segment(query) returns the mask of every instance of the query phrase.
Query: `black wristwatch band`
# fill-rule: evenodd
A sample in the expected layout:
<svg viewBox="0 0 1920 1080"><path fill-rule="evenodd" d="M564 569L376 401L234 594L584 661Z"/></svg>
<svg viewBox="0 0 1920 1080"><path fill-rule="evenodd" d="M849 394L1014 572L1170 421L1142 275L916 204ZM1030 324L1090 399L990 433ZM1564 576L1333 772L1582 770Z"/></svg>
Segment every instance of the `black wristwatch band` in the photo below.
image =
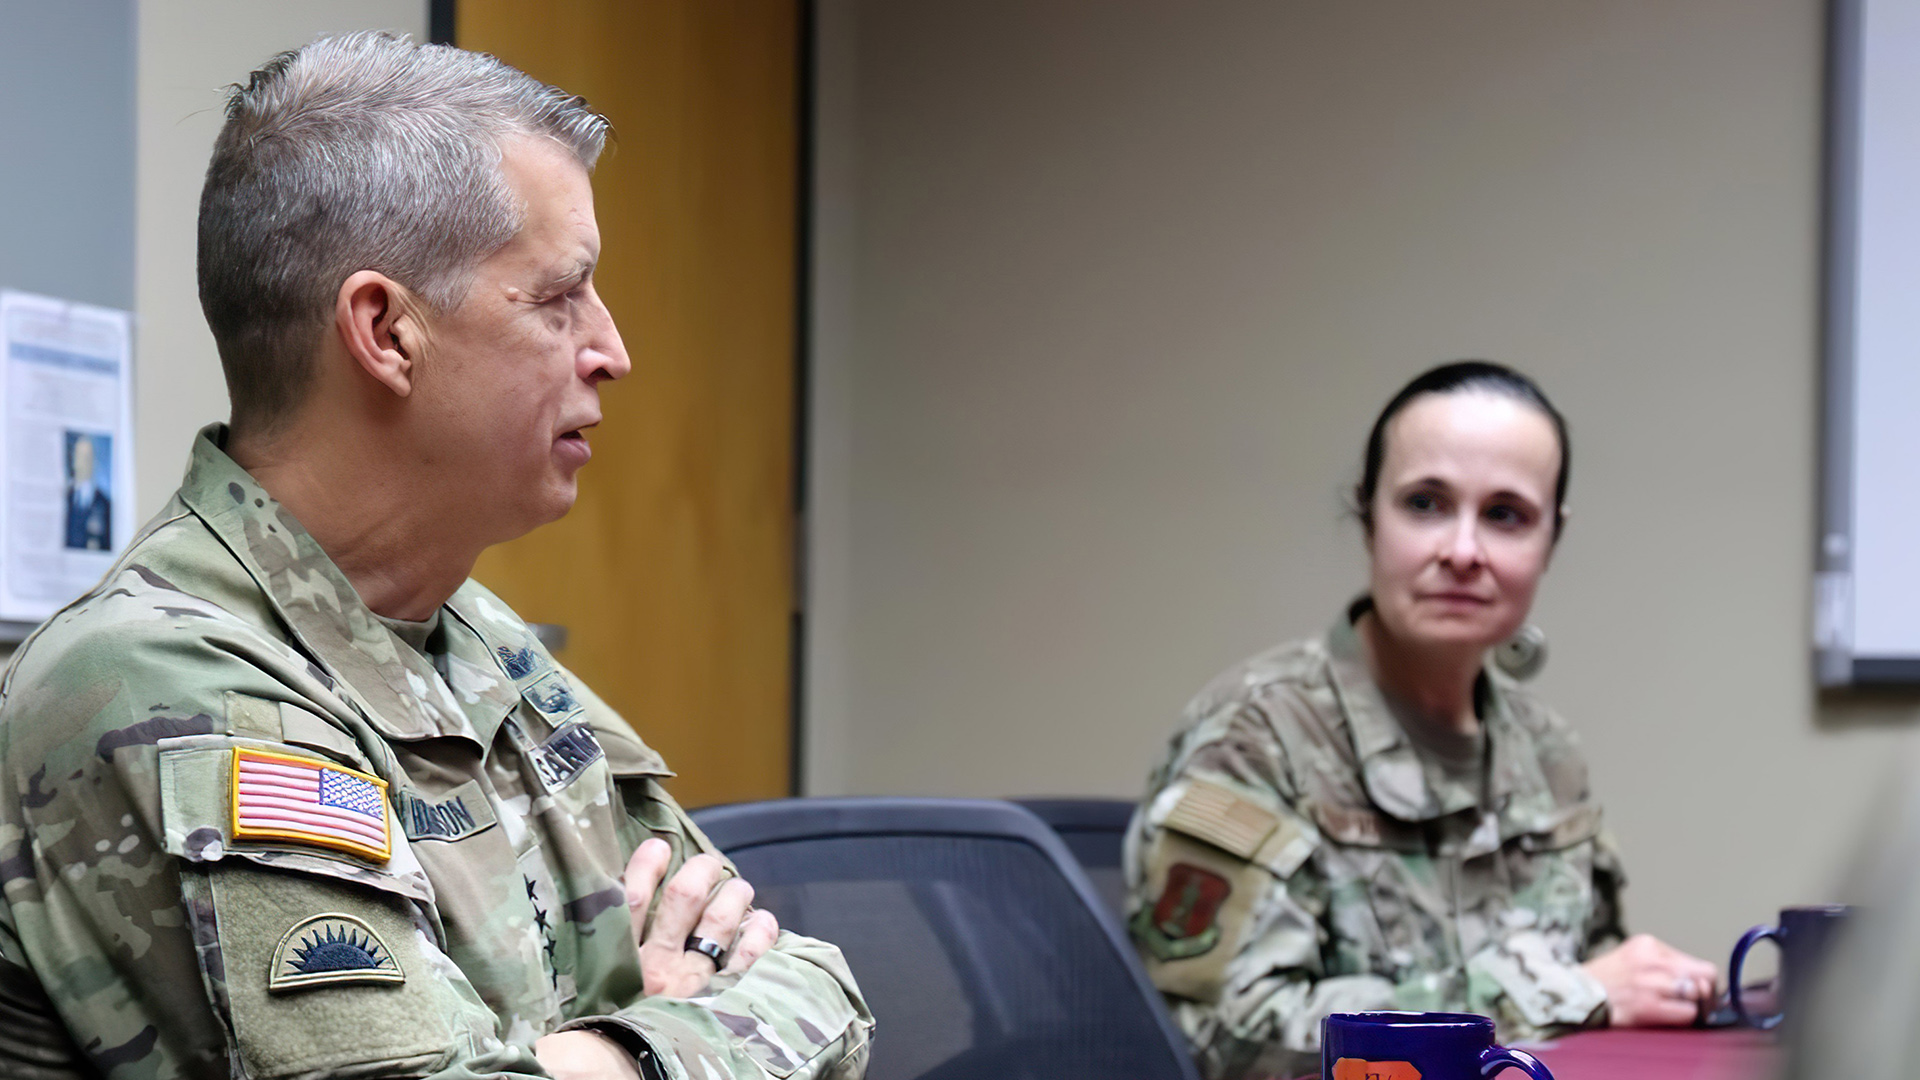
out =
<svg viewBox="0 0 1920 1080"><path fill-rule="evenodd" d="M618 1044L634 1058L641 1080L668 1080L667 1072L658 1060L650 1042L638 1032L627 1026L613 1021L600 1021L581 1024L581 1028L601 1035Z"/></svg>

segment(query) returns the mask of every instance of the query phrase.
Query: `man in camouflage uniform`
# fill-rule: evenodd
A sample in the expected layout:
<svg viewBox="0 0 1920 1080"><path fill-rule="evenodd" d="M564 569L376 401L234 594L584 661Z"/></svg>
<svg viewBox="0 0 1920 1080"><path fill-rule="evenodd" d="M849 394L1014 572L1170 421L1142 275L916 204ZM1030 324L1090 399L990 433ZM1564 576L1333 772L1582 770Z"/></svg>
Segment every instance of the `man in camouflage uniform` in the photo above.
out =
<svg viewBox="0 0 1920 1080"><path fill-rule="evenodd" d="M1321 638L1278 648L1228 670L1194 699L1131 827L1126 853L1130 930L1208 1077L1291 1077L1318 1067L1319 1020L1328 1013L1392 1009L1478 1012L1495 1018L1505 1039L1532 1038L1605 1020L1606 990L1580 963L1622 940L1619 861L1588 790L1585 764L1566 723L1509 679L1489 668L1481 679L1483 739L1461 749L1417 746L1389 708L1368 670L1353 624L1364 603Z"/></svg>
<svg viewBox="0 0 1920 1080"><path fill-rule="evenodd" d="M5 680L0 729L0 1076L33 1078L512 1076L715 1078L860 1077L872 1020L838 949L779 930L662 786L671 773L614 712L558 665L508 607L465 576L482 548L566 512L597 409L597 386L630 366L589 275L599 247L587 178L606 126L580 102L483 56L357 34L281 56L234 93L202 202L202 293L234 397L234 425L200 432L181 489L102 581L23 644Z"/></svg>

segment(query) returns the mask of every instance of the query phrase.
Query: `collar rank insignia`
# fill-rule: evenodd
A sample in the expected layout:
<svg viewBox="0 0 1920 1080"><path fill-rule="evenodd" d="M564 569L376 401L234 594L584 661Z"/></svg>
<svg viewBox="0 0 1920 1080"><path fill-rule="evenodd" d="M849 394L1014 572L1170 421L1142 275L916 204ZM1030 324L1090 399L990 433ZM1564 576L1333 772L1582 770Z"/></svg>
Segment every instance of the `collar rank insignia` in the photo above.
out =
<svg viewBox="0 0 1920 1080"><path fill-rule="evenodd" d="M523 697L540 712L549 717L561 717L578 710L580 705L565 677L555 670L541 677L523 691Z"/></svg>
<svg viewBox="0 0 1920 1080"><path fill-rule="evenodd" d="M523 646L517 650L506 645L496 646L496 653L509 677L517 681L523 679L532 673L537 666L535 657L531 649Z"/></svg>
<svg viewBox="0 0 1920 1080"><path fill-rule="evenodd" d="M405 974L382 938L362 920L348 914L332 913L310 917L287 931L273 952L267 990L277 993L335 984L366 983L404 983Z"/></svg>

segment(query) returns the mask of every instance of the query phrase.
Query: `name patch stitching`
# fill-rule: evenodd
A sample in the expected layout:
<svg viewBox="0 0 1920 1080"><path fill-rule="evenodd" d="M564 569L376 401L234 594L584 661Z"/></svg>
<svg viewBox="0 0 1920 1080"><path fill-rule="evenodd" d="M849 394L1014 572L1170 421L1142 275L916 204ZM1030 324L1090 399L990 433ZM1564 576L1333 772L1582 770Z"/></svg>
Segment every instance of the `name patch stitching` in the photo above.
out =
<svg viewBox="0 0 1920 1080"><path fill-rule="evenodd" d="M583 771L604 756L604 751L586 724L576 721L560 728L534 751L533 764L549 794L568 785Z"/></svg>
<svg viewBox="0 0 1920 1080"><path fill-rule="evenodd" d="M429 840L450 841L462 839L491 827L496 819L475 785L470 782L440 801L429 800L409 791L400 792L398 817L409 840Z"/></svg>

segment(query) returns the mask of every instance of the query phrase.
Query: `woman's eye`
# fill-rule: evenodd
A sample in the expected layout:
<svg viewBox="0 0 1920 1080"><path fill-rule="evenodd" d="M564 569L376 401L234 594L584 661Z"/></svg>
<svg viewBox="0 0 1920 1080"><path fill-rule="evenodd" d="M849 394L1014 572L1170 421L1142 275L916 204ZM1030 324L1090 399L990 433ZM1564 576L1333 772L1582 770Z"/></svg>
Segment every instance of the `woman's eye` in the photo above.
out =
<svg viewBox="0 0 1920 1080"><path fill-rule="evenodd" d="M1505 505L1495 505L1487 509L1484 516L1490 523L1507 528L1517 528L1530 523L1531 516L1519 508Z"/></svg>
<svg viewBox="0 0 1920 1080"><path fill-rule="evenodd" d="M1440 500L1432 494L1421 492L1414 492L1405 497L1404 504L1408 509L1421 514L1436 512L1441 508Z"/></svg>

